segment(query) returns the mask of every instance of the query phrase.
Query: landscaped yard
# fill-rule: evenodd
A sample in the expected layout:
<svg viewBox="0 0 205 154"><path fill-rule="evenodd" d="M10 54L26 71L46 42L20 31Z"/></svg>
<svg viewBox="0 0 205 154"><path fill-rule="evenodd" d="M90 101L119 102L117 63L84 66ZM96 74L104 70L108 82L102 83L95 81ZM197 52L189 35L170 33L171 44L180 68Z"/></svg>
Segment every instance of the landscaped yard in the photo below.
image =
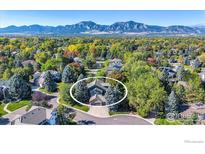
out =
<svg viewBox="0 0 205 154"><path fill-rule="evenodd" d="M178 120L172 121L170 121L166 119L157 119L153 122L157 125L182 125L183 123L182 122Z"/></svg>
<svg viewBox="0 0 205 154"><path fill-rule="evenodd" d="M5 105L0 103L0 117L1 117L6 114L8 113L3 110L3 109Z"/></svg>
<svg viewBox="0 0 205 154"><path fill-rule="evenodd" d="M113 111L109 112L110 115L114 115L123 114L129 114L131 112L111 112Z"/></svg>
<svg viewBox="0 0 205 154"><path fill-rule="evenodd" d="M64 104L75 108L86 112L90 109L88 108L90 107L79 104L70 104L69 102L65 102L60 99L61 100L59 100L61 104Z"/></svg>
<svg viewBox="0 0 205 154"><path fill-rule="evenodd" d="M7 108L8 110L13 111L14 111L20 108L31 104L31 101L29 100L21 100L23 101L12 103L10 103Z"/></svg>
<svg viewBox="0 0 205 154"><path fill-rule="evenodd" d="M49 94L53 94L53 92L49 92L45 89L43 88L39 88L39 91L45 93Z"/></svg>

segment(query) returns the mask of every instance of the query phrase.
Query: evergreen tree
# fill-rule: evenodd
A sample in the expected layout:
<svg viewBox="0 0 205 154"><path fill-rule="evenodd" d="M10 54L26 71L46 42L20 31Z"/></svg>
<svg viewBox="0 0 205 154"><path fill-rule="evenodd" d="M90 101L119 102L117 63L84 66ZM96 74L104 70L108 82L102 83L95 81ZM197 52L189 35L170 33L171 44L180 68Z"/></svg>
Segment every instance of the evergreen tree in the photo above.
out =
<svg viewBox="0 0 205 154"><path fill-rule="evenodd" d="M105 95L105 99L106 99L108 105L109 105L113 104L117 102L121 99L122 95L120 91L119 91L117 87L111 88L113 87L109 87L106 91Z"/></svg>
<svg viewBox="0 0 205 154"><path fill-rule="evenodd" d="M78 81L83 79L84 77L84 75L82 74L80 74L77 80L78 80Z"/></svg>
<svg viewBox="0 0 205 154"><path fill-rule="evenodd" d="M57 90L57 85L53 78L51 73L48 71L45 76L44 88L49 92L53 92Z"/></svg>
<svg viewBox="0 0 205 154"><path fill-rule="evenodd" d="M190 65L190 61L188 57L185 57L184 60L183 64L184 62L184 65Z"/></svg>
<svg viewBox="0 0 205 154"><path fill-rule="evenodd" d="M76 84L75 89L75 93L74 91L75 98L79 101L83 103L87 103L89 100L89 92L87 86L86 81L80 81L80 82Z"/></svg>
<svg viewBox="0 0 205 154"><path fill-rule="evenodd" d="M62 75L62 82L67 83L72 83L76 81L78 76L77 72L71 67L67 65L64 69Z"/></svg>
<svg viewBox="0 0 205 154"><path fill-rule="evenodd" d="M192 67L195 69L199 68L199 67L201 64L200 60L197 58L196 58L193 63Z"/></svg>
<svg viewBox="0 0 205 154"><path fill-rule="evenodd" d="M18 75L16 75L12 76L9 80L9 93L12 99L16 100L29 98L31 95L31 86L24 80L22 76Z"/></svg>
<svg viewBox="0 0 205 154"><path fill-rule="evenodd" d="M178 106L179 102L176 95L174 91L172 91L169 96L168 99L168 100L165 106L165 110L167 114L170 113L175 114L175 116L178 112Z"/></svg>
<svg viewBox="0 0 205 154"><path fill-rule="evenodd" d="M179 81L183 81L185 78L185 71L183 66L179 67L179 68L177 72L177 77Z"/></svg>

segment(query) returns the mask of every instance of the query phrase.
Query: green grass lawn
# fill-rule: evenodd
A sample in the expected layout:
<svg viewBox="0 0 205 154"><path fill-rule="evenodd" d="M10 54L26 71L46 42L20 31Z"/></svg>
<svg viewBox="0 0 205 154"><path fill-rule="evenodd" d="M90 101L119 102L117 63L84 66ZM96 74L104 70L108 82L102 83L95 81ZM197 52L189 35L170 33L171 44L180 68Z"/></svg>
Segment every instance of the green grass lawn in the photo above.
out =
<svg viewBox="0 0 205 154"><path fill-rule="evenodd" d="M110 115L114 115L123 114L129 114L131 112L109 112Z"/></svg>
<svg viewBox="0 0 205 154"><path fill-rule="evenodd" d="M14 111L20 108L31 104L31 101L29 100L23 100L19 102L10 103L7 108L8 110L13 111Z"/></svg>
<svg viewBox="0 0 205 154"><path fill-rule="evenodd" d="M182 122L178 120L172 121L165 119L157 119L153 122L157 125L182 125L183 123Z"/></svg>
<svg viewBox="0 0 205 154"><path fill-rule="evenodd" d="M89 110L89 107L84 105L78 104L70 104L69 102L65 102L60 99L61 100L59 100L61 104L66 104L67 105L75 108L86 112Z"/></svg>
<svg viewBox="0 0 205 154"><path fill-rule="evenodd" d="M3 109L5 105L6 104L1 104L0 102L0 117L4 116L4 115L8 113L3 110Z"/></svg>
<svg viewBox="0 0 205 154"><path fill-rule="evenodd" d="M194 71L192 67L188 65L184 65L184 67L185 69L191 71L189 72L193 72Z"/></svg>
<svg viewBox="0 0 205 154"><path fill-rule="evenodd" d="M47 90L43 88L39 88L39 91L49 94L53 94L53 92L48 92Z"/></svg>

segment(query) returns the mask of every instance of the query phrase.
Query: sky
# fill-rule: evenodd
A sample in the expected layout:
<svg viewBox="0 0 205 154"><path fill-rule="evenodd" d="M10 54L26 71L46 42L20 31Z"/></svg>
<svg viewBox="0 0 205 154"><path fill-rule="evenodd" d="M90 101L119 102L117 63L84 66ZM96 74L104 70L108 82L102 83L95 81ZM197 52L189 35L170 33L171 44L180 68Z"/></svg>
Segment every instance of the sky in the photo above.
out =
<svg viewBox="0 0 205 154"><path fill-rule="evenodd" d="M134 21L152 25L168 26L173 25L183 25L190 26L194 25L205 24L205 11L177 11L175 10L171 11L165 10L167 11L158 11L154 10L146 11L141 10L136 11L132 10L126 11L120 11L96 10L88 11L84 10L84 11L79 10L73 11L60 11L54 10L56 11L50 11L46 10L44 11L0 11L0 27L5 27L11 25L21 26L22 25L30 25L34 24L54 26L61 25L66 25L73 24L77 23L81 21L92 21L98 24L102 24L107 25L112 24L119 21L128 21L132 20Z"/></svg>

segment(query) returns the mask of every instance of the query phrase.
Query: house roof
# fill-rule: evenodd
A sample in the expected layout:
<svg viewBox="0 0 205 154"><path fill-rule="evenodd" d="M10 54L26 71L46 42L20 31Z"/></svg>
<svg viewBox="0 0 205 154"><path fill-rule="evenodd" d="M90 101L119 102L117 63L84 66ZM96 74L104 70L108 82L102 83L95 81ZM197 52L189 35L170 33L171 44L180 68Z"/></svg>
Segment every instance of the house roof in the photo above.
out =
<svg viewBox="0 0 205 154"><path fill-rule="evenodd" d="M98 101L102 102L106 102L106 100L104 96L100 95L95 95L91 97L89 101L90 102L94 102Z"/></svg>
<svg viewBox="0 0 205 154"><path fill-rule="evenodd" d="M189 106L185 106L188 108L186 110L181 113L184 115L189 116L193 113L195 112L199 114L205 114L205 105L200 103L197 103Z"/></svg>
<svg viewBox="0 0 205 154"><path fill-rule="evenodd" d="M33 108L28 112L25 114L21 116L21 123L32 124L37 125L41 123L47 119L46 109L42 107L35 107Z"/></svg>
<svg viewBox="0 0 205 154"><path fill-rule="evenodd" d="M27 61L23 61L22 64L25 65L31 64L32 65L33 65L37 63L33 60L25 60Z"/></svg>
<svg viewBox="0 0 205 154"><path fill-rule="evenodd" d="M97 79L96 79L88 84L87 85L88 89L89 89L94 86L96 86L102 88L104 90L108 89L105 87L109 87L111 85L108 83L106 83L101 80Z"/></svg>

